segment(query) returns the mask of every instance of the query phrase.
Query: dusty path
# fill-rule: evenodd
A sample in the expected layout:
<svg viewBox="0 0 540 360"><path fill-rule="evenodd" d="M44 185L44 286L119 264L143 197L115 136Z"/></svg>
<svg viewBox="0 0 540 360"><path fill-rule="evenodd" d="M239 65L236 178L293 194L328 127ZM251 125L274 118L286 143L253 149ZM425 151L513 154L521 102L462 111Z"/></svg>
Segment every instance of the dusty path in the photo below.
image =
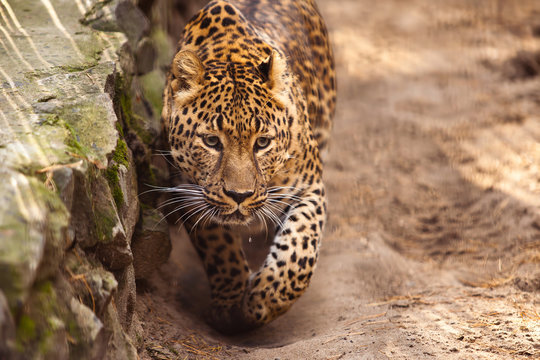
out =
<svg viewBox="0 0 540 360"><path fill-rule="evenodd" d="M319 266L309 290L288 313L265 328L237 338L223 338L203 323L208 290L194 252L180 235L175 241L172 258L138 294L137 310L145 331L144 349L140 353L142 359L222 358L227 359L521 359L540 357L540 54L540 20L540 1L510 1L474 1L388 0L384 1L350 0L341 1L319 0L321 11L327 20L336 51L340 92L333 144L325 175L330 201L330 216ZM510 60L520 51L528 51L517 60Z"/></svg>

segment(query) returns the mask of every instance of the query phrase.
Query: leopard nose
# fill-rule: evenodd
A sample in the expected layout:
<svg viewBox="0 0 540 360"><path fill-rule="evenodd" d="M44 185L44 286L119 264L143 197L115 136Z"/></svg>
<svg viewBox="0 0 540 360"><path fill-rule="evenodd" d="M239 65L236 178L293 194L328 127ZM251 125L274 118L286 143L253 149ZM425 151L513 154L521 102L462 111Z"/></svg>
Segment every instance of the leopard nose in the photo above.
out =
<svg viewBox="0 0 540 360"><path fill-rule="evenodd" d="M235 191L227 190L224 187L223 189L225 194L231 198L236 202L239 204L240 204L247 198L254 194L254 192L252 191L244 192L240 193Z"/></svg>

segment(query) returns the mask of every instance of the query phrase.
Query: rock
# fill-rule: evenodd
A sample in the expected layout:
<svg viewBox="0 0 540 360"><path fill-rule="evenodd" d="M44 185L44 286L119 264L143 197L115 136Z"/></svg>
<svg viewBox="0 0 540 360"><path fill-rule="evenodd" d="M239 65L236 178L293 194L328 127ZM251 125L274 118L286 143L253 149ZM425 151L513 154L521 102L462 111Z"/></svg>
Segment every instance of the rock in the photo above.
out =
<svg viewBox="0 0 540 360"><path fill-rule="evenodd" d="M124 73L129 76L132 76L137 73L134 55L131 46L127 42L122 45L118 51L119 62Z"/></svg>
<svg viewBox="0 0 540 360"><path fill-rule="evenodd" d="M130 1L122 1L116 6L115 13L118 25L127 37L130 45L135 46L141 38L149 33L150 27L149 21L139 8Z"/></svg>
<svg viewBox="0 0 540 360"><path fill-rule="evenodd" d="M113 155L112 164L119 162L117 170L118 178L118 185L122 195L122 201L114 201L116 202L120 218L125 229L127 238L130 243L136 223L139 219L139 206L137 180L137 175L131 150L123 140L119 140L118 145ZM113 196L115 190L113 187Z"/></svg>
<svg viewBox="0 0 540 360"><path fill-rule="evenodd" d="M76 242L84 249L93 248L97 244L98 238L95 223L88 220L94 218L93 206L91 196L91 191L87 179L87 166L83 163L82 169L73 169L71 173L73 177L73 194L68 194L70 192L60 193L62 198L68 200L66 204L71 213L70 228L74 230ZM73 199L77 199L76 204L76 209L72 208ZM68 187L66 190L70 190Z"/></svg>
<svg viewBox="0 0 540 360"><path fill-rule="evenodd" d="M157 52L155 47L151 39L147 37L145 37L139 41L135 54L135 62L137 66L137 74L142 75L150 72L154 69L154 65L156 61L157 56Z"/></svg>
<svg viewBox="0 0 540 360"><path fill-rule="evenodd" d="M169 257L172 248L166 221L160 221L162 216L157 210L149 209L143 211L143 213L140 226L136 230L132 244L132 248L134 259L135 279L148 279L153 272L161 265L167 261Z"/></svg>
<svg viewBox="0 0 540 360"><path fill-rule="evenodd" d="M141 93L131 94L131 76L151 70L154 49L149 38L149 22L132 2L123 0L47 1L47 9L28 0L6 0L1 7L21 22L21 26L7 26L4 35L10 39L9 46L18 50L0 58L0 86L2 93L0 102L0 240L0 358L34 358L62 360L70 358L109 359L134 359L138 356L128 334L134 331L135 280L131 242L140 213L136 170L144 168L141 181L151 182L148 146L159 133L157 103L150 106ZM128 147L124 135L135 134L143 146L143 160L136 165L137 157ZM145 128L146 120L133 113L131 97L136 95L142 107L151 109L151 127ZM166 249L171 246L167 239L161 247ZM136 66L134 49L140 61Z"/></svg>
<svg viewBox="0 0 540 360"><path fill-rule="evenodd" d="M118 290L114 298L119 321L126 333L130 334L131 332L132 322L135 309L136 297L135 272L134 271L133 265L128 265L123 271L115 273L115 276L118 281Z"/></svg>
<svg viewBox="0 0 540 360"><path fill-rule="evenodd" d="M65 240L65 230L67 223L67 213L61 202L48 192L44 185L33 178L7 170L1 170L0 175L0 239L0 287L7 299L8 303L11 308L17 307L24 303L32 284L36 279L50 276L56 271L57 265L62 255L62 246ZM43 261L46 253L47 259Z"/></svg>
<svg viewBox="0 0 540 360"><path fill-rule="evenodd" d="M112 334L107 348L107 352L102 359L109 360L116 360L120 359L131 360L138 360L137 351L132 341L124 331L119 321L118 315L113 305L110 303L105 314L105 322L107 331Z"/></svg>
<svg viewBox="0 0 540 360"><path fill-rule="evenodd" d="M92 203L94 210L94 220L96 225L98 242L96 253L100 261L110 270L119 270L131 264L133 259L128 238L119 217L115 203L109 184L111 183L110 179L106 180L101 177L96 177L92 183Z"/></svg>
<svg viewBox="0 0 540 360"><path fill-rule="evenodd" d="M98 317L102 318L105 310L111 301L118 288L118 283L113 274L102 269L96 268L84 274L86 282L90 288L93 301L95 304L95 313Z"/></svg>
<svg viewBox="0 0 540 360"><path fill-rule="evenodd" d="M71 298L69 306L71 311L75 316L79 331L79 341L83 344L92 344L87 348L81 348L80 352L89 351L85 354L80 354L92 360L100 360L104 358L111 335L111 333L107 332L103 324L97 316L87 307L74 298Z"/></svg>
<svg viewBox="0 0 540 360"><path fill-rule="evenodd" d="M514 283L515 287L523 291L530 292L540 292L540 272L537 272L533 274L526 274L518 276L514 279Z"/></svg>
<svg viewBox="0 0 540 360"><path fill-rule="evenodd" d="M9 354L11 353L15 344L15 326L8 305L7 301L2 291L0 291L0 359L7 359Z"/></svg>
<svg viewBox="0 0 540 360"><path fill-rule="evenodd" d="M116 32L120 31L120 27L119 27L114 14L114 10L118 4L118 1L97 1L93 0L90 9L85 13L83 18L79 21L83 24L91 27L96 30L104 31L109 32Z"/></svg>
<svg viewBox="0 0 540 360"><path fill-rule="evenodd" d="M71 210L72 209L75 181L74 183L73 169L68 167L61 167L61 168L53 172L53 179L55 183L61 198L67 209ZM82 166L82 160L78 162Z"/></svg>
<svg viewBox="0 0 540 360"><path fill-rule="evenodd" d="M65 360L69 359L69 351L68 338L72 335L68 335L69 331L75 335L75 325L72 321L72 314L67 311L67 305L64 300L62 292L58 290L58 283L47 280L34 284L25 307L20 310L17 321L16 344L14 351L11 355L15 358L28 359L32 359L36 358ZM72 324L71 328L68 324Z"/></svg>

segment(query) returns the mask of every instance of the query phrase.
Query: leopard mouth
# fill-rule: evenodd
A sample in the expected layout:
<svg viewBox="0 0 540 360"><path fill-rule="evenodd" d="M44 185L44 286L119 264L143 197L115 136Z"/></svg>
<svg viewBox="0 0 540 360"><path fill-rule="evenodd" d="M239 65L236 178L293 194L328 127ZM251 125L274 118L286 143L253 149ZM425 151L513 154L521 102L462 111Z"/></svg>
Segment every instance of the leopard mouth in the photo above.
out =
<svg viewBox="0 0 540 360"><path fill-rule="evenodd" d="M229 221L235 221L233 222L240 221L247 221L245 220L249 217L240 212L240 209L235 209L237 210L230 214L227 214L221 216L221 217L226 220Z"/></svg>
<svg viewBox="0 0 540 360"><path fill-rule="evenodd" d="M235 224L246 224L250 222L251 218L251 216L242 214L239 208L231 214L227 214L221 215L221 217L224 223Z"/></svg>
<svg viewBox="0 0 540 360"><path fill-rule="evenodd" d="M256 217L255 214L257 209L263 205L265 199L252 203L247 206L244 204L235 204L235 206L230 206L232 205L215 199L206 195L205 200L209 205L220 210L214 216L214 221L225 225L247 225L253 221Z"/></svg>

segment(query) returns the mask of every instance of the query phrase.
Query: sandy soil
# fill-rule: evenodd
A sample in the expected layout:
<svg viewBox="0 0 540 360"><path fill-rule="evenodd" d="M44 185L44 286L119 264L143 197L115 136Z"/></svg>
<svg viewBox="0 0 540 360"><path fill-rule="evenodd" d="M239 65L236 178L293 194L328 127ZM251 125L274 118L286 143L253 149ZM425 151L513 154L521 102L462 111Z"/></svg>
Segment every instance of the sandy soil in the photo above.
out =
<svg viewBox="0 0 540 360"><path fill-rule="evenodd" d="M318 0L327 21L336 52L339 80L339 102L334 131L334 142L324 171L330 200L330 214L319 266L309 290L287 314L260 330L234 338L222 337L203 322L208 303L208 290L200 264L184 235L176 233L171 258L145 286L139 286L137 309L144 331L141 359L511 359L540 358L540 32L540 1L402 0L369 1L365 0Z"/></svg>

